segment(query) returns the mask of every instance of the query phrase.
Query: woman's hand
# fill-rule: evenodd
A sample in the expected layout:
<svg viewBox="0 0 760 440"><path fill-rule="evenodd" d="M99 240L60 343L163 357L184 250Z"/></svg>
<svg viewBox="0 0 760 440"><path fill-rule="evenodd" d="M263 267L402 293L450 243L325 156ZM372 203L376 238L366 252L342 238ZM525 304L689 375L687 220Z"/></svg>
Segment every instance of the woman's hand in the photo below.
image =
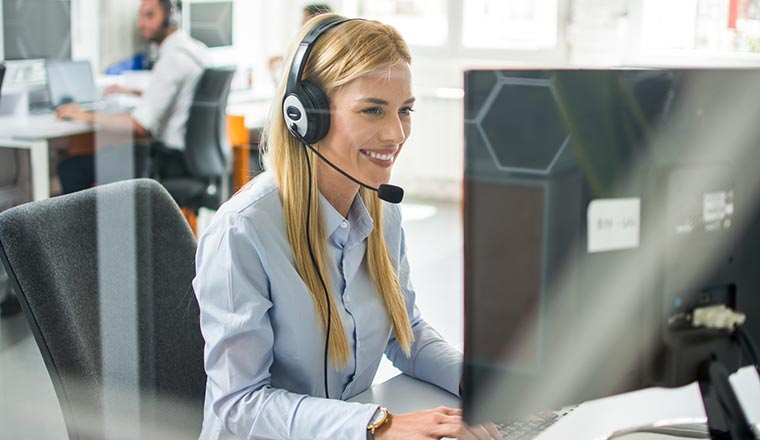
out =
<svg viewBox="0 0 760 440"><path fill-rule="evenodd" d="M482 440L501 439L500 435L493 425L481 425L470 427L463 423L461 410L443 407L399 415L389 414L390 420L375 431L376 440L404 440L453 438L471 440Z"/></svg>
<svg viewBox="0 0 760 440"><path fill-rule="evenodd" d="M105 97L109 95L116 94L128 94L135 95L139 96L141 93L137 90L129 88L119 85L112 85L105 88L102 92L102 96Z"/></svg>

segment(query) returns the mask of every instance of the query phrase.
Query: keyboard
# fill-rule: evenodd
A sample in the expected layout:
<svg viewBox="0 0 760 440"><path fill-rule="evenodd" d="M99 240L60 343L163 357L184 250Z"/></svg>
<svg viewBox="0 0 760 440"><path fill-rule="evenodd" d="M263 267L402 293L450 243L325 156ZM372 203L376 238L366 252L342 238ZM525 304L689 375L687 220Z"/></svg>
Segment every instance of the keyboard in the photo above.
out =
<svg viewBox="0 0 760 440"><path fill-rule="evenodd" d="M532 415L525 419L517 420L502 424L495 424L504 440L528 440L532 439L542 432L554 423L560 416L553 412L549 412Z"/></svg>
<svg viewBox="0 0 760 440"><path fill-rule="evenodd" d="M526 418L512 421L495 425L504 440L528 440L533 439L561 418L571 412L576 406L564 408L559 411L551 411L543 412L531 415Z"/></svg>

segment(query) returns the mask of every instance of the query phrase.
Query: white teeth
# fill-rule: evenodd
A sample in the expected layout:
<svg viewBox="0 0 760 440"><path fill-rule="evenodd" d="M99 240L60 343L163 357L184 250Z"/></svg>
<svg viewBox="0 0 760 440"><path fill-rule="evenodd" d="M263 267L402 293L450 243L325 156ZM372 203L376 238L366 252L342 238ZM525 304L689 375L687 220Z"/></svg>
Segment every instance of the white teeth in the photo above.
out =
<svg viewBox="0 0 760 440"><path fill-rule="evenodd" d="M393 154L381 154L369 151L362 151L368 156L376 159L385 161L389 161L393 159Z"/></svg>

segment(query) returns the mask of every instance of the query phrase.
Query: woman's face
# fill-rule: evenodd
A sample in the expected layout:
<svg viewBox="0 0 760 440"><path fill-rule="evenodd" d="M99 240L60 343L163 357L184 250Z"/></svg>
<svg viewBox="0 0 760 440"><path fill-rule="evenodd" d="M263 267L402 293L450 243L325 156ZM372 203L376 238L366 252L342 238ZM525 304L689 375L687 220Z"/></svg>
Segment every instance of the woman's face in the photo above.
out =
<svg viewBox="0 0 760 440"><path fill-rule="evenodd" d="M350 175L372 186L378 186L389 181L392 167L411 131L411 113L414 100L411 88L411 73L409 65L404 63L388 69L381 69L358 78L336 90L330 102L331 117L330 128L326 137L319 142L320 152Z"/></svg>

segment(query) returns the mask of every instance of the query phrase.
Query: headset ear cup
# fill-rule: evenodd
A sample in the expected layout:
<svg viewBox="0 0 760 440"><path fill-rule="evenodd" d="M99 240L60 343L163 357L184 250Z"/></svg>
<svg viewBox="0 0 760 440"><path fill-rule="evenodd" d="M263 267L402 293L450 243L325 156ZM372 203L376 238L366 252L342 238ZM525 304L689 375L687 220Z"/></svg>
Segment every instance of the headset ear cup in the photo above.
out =
<svg viewBox="0 0 760 440"><path fill-rule="evenodd" d="M326 96L319 86L304 80L301 85L302 95L303 99L301 100L305 107L308 124L307 132L303 139L310 144L314 144L326 136L330 126L330 115L329 102Z"/></svg>
<svg viewBox="0 0 760 440"><path fill-rule="evenodd" d="M162 8L164 15L164 19L162 25L164 29L166 29L173 25L173 16L175 7L172 0L163 0L158 3L162 3Z"/></svg>

